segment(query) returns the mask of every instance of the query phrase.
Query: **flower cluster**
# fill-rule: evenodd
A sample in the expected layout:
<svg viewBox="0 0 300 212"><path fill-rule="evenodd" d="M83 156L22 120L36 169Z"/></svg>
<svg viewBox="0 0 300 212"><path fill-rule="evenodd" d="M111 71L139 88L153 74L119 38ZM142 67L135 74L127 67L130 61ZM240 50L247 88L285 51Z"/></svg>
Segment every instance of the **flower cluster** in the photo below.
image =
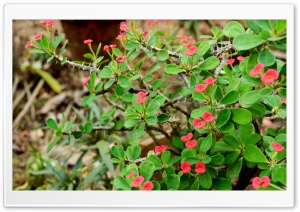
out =
<svg viewBox="0 0 300 212"><path fill-rule="evenodd" d="M278 142L273 142L271 146L273 147L276 152L282 152L285 148Z"/></svg>
<svg viewBox="0 0 300 212"><path fill-rule="evenodd" d="M204 81L204 84L199 84L195 87L195 91L198 92L205 92L205 90L206 90L208 86L212 86L216 80L217 79L212 78L214 77L208 77L210 78L206 78Z"/></svg>
<svg viewBox="0 0 300 212"><path fill-rule="evenodd" d="M208 123L209 123L214 121L215 119L215 117L209 112L204 112L202 115L202 119L200 118L196 118L193 120L193 124L196 128L201 129L205 127L207 122ZM205 120L202 120L203 119Z"/></svg>
<svg viewBox="0 0 300 212"><path fill-rule="evenodd" d="M138 92L137 94L137 98L135 100L137 103L142 104L146 101L146 97L148 94L148 92Z"/></svg>
<svg viewBox="0 0 300 212"><path fill-rule="evenodd" d="M52 27L54 24L54 20L45 20L41 22L42 25L46 27ZM38 33L35 35L35 39L36 41L41 40L43 35L41 34L43 33ZM31 40L27 42L25 46L25 48L28 48L33 46L33 41Z"/></svg>
<svg viewBox="0 0 300 212"><path fill-rule="evenodd" d="M264 73L266 74L262 74L262 72L264 69L264 65L260 63L259 63L250 71L250 75L256 77L256 76L260 76L261 77L261 81L265 84L271 84L276 80L278 79L279 75L279 73L274 69L269 69Z"/></svg>
<svg viewBox="0 0 300 212"><path fill-rule="evenodd" d="M182 46L186 47L189 49L185 51L185 55L189 56L193 56L198 50L198 47L192 45L196 42L194 41L194 40L187 43L183 43Z"/></svg>
<svg viewBox="0 0 300 212"><path fill-rule="evenodd" d="M253 178L252 183L253 188L257 189L261 187L266 188L270 185L270 178L268 176L264 176L261 178L257 177Z"/></svg>
<svg viewBox="0 0 300 212"><path fill-rule="evenodd" d="M206 172L206 165L204 163L200 162L198 162L197 164L196 162L195 168L195 172L198 174L202 174ZM191 166L189 162L183 162L180 167L182 172L182 173L186 174L184 173L189 173L191 170Z"/></svg>
<svg viewBox="0 0 300 212"><path fill-rule="evenodd" d="M142 190L147 190L145 191L153 190L154 188L154 186L152 182L150 181L146 181L143 185L144 179L145 178L141 176L137 176L131 184L131 187L136 188L140 188Z"/></svg>
<svg viewBox="0 0 300 212"><path fill-rule="evenodd" d="M119 35L115 38L118 40L125 40L126 38L126 34L127 26L126 22L122 21L120 24L120 30Z"/></svg>
<svg viewBox="0 0 300 212"><path fill-rule="evenodd" d="M198 143L197 140L192 140L193 136L193 135L192 133L188 133L187 135L181 137L182 142L185 143L186 148L190 148L189 149L196 147Z"/></svg>
<svg viewBox="0 0 300 212"><path fill-rule="evenodd" d="M155 146L155 151L156 153L160 153L166 151L167 147L164 145L160 145L162 146Z"/></svg>

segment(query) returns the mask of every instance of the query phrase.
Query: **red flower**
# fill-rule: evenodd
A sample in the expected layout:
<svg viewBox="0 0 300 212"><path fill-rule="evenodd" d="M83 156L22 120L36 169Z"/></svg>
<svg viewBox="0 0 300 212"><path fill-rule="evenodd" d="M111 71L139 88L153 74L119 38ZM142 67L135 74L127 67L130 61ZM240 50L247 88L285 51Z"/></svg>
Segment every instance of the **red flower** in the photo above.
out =
<svg viewBox="0 0 300 212"><path fill-rule="evenodd" d="M113 45L109 45L111 49L112 49L116 48L116 44L111 44Z"/></svg>
<svg viewBox="0 0 300 212"><path fill-rule="evenodd" d="M194 126L200 129L201 129L206 126L206 122L202 120L199 118L195 118L193 121Z"/></svg>
<svg viewBox="0 0 300 212"><path fill-rule="evenodd" d="M25 48L28 48L32 46L33 45L33 41L30 40L30 42L29 40L25 46Z"/></svg>
<svg viewBox="0 0 300 212"><path fill-rule="evenodd" d="M281 144L277 142L273 142L272 145L272 146L276 152L281 152L285 149Z"/></svg>
<svg viewBox="0 0 300 212"><path fill-rule="evenodd" d="M94 41L90 39L86 39L88 40L84 40L84 44L88 44L87 45L92 43Z"/></svg>
<svg viewBox="0 0 300 212"><path fill-rule="evenodd" d="M157 153L166 151L167 147L164 145L160 145L162 146L155 146L155 152Z"/></svg>
<svg viewBox="0 0 300 212"><path fill-rule="evenodd" d="M149 28L150 27L153 25L153 22L149 20L149 21L146 22L146 24Z"/></svg>
<svg viewBox="0 0 300 212"><path fill-rule="evenodd" d="M224 56L220 55L218 57L220 60L224 58L222 57Z"/></svg>
<svg viewBox="0 0 300 212"><path fill-rule="evenodd" d="M133 178L135 173L135 171L133 169L128 176L128 178Z"/></svg>
<svg viewBox="0 0 300 212"><path fill-rule="evenodd" d="M285 103L286 105L286 98L282 98L280 101L280 103Z"/></svg>
<svg viewBox="0 0 300 212"><path fill-rule="evenodd" d="M210 112L204 112L202 116L203 119L207 122L212 122L216 119L215 118Z"/></svg>
<svg viewBox="0 0 300 212"><path fill-rule="evenodd" d="M154 20L154 22L157 26L160 22L160 20Z"/></svg>
<svg viewBox="0 0 300 212"><path fill-rule="evenodd" d="M228 59L227 61L227 65L232 65L235 61L235 59Z"/></svg>
<svg viewBox="0 0 300 212"><path fill-rule="evenodd" d="M145 102L146 101L146 97L148 94L148 92L138 92L137 97L135 100L137 103L141 104Z"/></svg>
<svg viewBox="0 0 300 212"><path fill-rule="evenodd" d="M109 46L107 45L106 44L103 48L104 51L109 51Z"/></svg>
<svg viewBox="0 0 300 212"><path fill-rule="evenodd" d="M143 36L145 37L148 33L150 31L146 30L144 31L143 32Z"/></svg>
<svg viewBox="0 0 300 212"><path fill-rule="evenodd" d="M256 76L260 75L264 68L264 65L260 63L258 64L254 67L255 68L251 70L250 73L251 76Z"/></svg>
<svg viewBox="0 0 300 212"><path fill-rule="evenodd" d="M212 86L216 80L217 79L212 78L214 77L210 77L206 79L205 78L204 83L209 85Z"/></svg>
<svg viewBox="0 0 300 212"><path fill-rule="evenodd" d="M188 162L183 162L181 165L182 174L183 173L187 173L191 171L190 163Z"/></svg>
<svg viewBox="0 0 300 212"><path fill-rule="evenodd" d="M182 36L178 36L180 37L182 42L185 42L189 40L190 38L191 40L191 36L187 36L186 35Z"/></svg>
<svg viewBox="0 0 300 212"><path fill-rule="evenodd" d="M192 133L188 133L187 135L181 137L181 139L184 143L187 142L191 141L192 137L193 139L193 134Z"/></svg>
<svg viewBox="0 0 300 212"><path fill-rule="evenodd" d="M205 173L206 169L206 165L204 163L200 162L199 161L196 165L196 167L195 172L199 174Z"/></svg>
<svg viewBox="0 0 300 212"><path fill-rule="evenodd" d="M122 31L126 31L127 27L127 26L126 22L121 22L120 25L120 30Z"/></svg>
<svg viewBox="0 0 300 212"><path fill-rule="evenodd" d="M190 148L189 149L196 147L194 146L197 146L198 143L197 140L191 140L193 141L189 141L185 143L186 148Z"/></svg>
<svg viewBox="0 0 300 212"><path fill-rule="evenodd" d="M189 47L189 49L185 51L185 55L190 56L191 56L197 52L198 48L196 46L193 46Z"/></svg>
<svg viewBox="0 0 300 212"><path fill-rule="evenodd" d="M126 38L126 36L121 34L120 34L115 38L118 40L125 40Z"/></svg>
<svg viewBox="0 0 300 212"><path fill-rule="evenodd" d="M272 84L274 80L277 80L279 76L278 72L274 69L271 69L267 70L267 72L261 76L261 81L265 84Z"/></svg>
<svg viewBox="0 0 300 212"><path fill-rule="evenodd" d="M195 91L198 92L204 92L208 86L208 84L199 84L195 87Z"/></svg>
<svg viewBox="0 0 300 212"><path fill-rule="evenodd" d="M42 37L42 33L38 33L37 35L36 33L35 40L40 40Z"/></svg>
<svg viewBox="0 0 300 212"><path fill-rule="evenodd" d="M44 26L53 26L54 22L54 20L45 20L40 23Z"/></svg>
<svg viewBox="0 0 300 212"><path fill-rule="evenodd" d="M166 24L168 24L172 21L170 20L164 20L165 25Z"/></svg>
<svg viewBox="0 0 300 212"><path fill-rule="evenodd" d="M141 176L137 176L131 184L131 188L132 187L136 188L141 186L141 185L144 181L144 177Z"/></svg>
<svg viewBox="0 0 300 212"><path fill-rule="evenodd" d="M261 187L266 188L269 186L270 182L270 178L267 176L263 176L261 179L258 177L253 178L252 183L253 188L255 188L256 189Z"/></svg>
<svg viewBox="0 0 300 212"><path fill-rule="evenodd" d="M145 181L143 188L142 186L141 190L148 190L149 191L154 189L154 186L152 182L148 181L146 183Z"/></svg>
<svg viewBox="0 0 300 212"><path fill-rule="evenodd" d="M90 79L90 76L86 77L85 77L82 83L83 86L86 86L88 83Z"/></svg>
<svg viewBox="0 0 300 212"><path fill-rule="evenodd" d="M243 56L239 56L238 55L237 60L241 62L244 58Z"/></svg>
<svg viewBox="0 0 300 212"><path fill-rule="evenodd" d="M116 61L120 63L124 62L126 60L126 56L120 56L116 58Z"/></svg>
<svg viewBox="0 0 300 212"><path fill-rule="evenodd" d="M182 46L190 48L195 42L195 40L193 40L187 43L183 43Z"/></svg>

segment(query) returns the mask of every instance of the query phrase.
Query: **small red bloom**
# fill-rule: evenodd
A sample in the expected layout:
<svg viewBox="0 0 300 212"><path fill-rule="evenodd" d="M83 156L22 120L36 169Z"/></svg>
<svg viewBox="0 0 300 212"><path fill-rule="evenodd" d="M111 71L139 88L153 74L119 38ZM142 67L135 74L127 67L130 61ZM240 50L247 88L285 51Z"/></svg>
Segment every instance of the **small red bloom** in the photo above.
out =
<svg viewBox="0 0 300 212"><path fill-rule="evenodd" d="M87 45L92 43L94 41L90 39L86 39L88 40L84 40L84 44L88 44Z"/></svg>
<svg viewBox="0 0 300 212"><path fill-rule="evenodd" d="M115 38L118 40L125 40L126 38L126 36L121 34L120 34Z"/></svg>
<svg viewBox="0 0 300 212"><path fill-rule="evenodd" d="M237 60L241 62L244 58L243 56L239 56L238 55Z"/></svg>
<svg viewBox="0 0 300 212"><path fill-rule="evenodd" d="M25 46L25 48L28 48L32 46L33 45L33 41L30 40L30 42L29 40Z"/></svg>
<svg viewBox="0 0 300 212"><path fill-rule="evenodd" d="M36 33L35 40L40 40L42 37L42 33L38 33L37 35Z"/></svg>
<svg viewBox="0 0 300 212"><path fill-rule="evenodd" d="M109 45L111 49L112 49L116 48L116 44L111 44L113 45Z"/></svg>
<svg viewBox="0 0 300 212"><path fill-rule="evenodd" d="M261 81L265 84L272 84L273 82L273 81L277 80L279 76L278 72L274 69L270 69L268 70L267 71L267 72L261 76Z"/></svg>
<svg viewBox="0 0 300 212"><path fill-rule="evenodd" d="M146 31L143 31L143 36L146 37L146 35L147 35L149 31L148 30L144 30Z"/></svg>
<svg viewBox="0 0 300 212"><path fill-rule="evenodd" d="M187 142L191 141L192 137L193 139L193 134L192 133L188 133L187 135L181 137L181 139L184 143Z"/></svg>
<svg viewBox="0 0 300 212"><path fill-rule="evenodd" d="M141 186L141 185L144 181L144 177L141 176L137 176L131 184L131 188L132 187L136 188Z"/></svg>
<svg viewBox="0 0 300 212"><path fill-rule="evenodd" d="M160 145L162 146L155 146L155 152L157 153L166 151L167 147L164 145Z"/></svg>
<svg viewBox="0 0 300 212"><path fill-rule="evenodd" d="M116 61L120 63L124 62L126 60L126 56L120 56L116 58Z"/></svg>
<svg viewBox="0 0 300 212"><path fill-rule="evenodd" d="M166 24L168 24L172 21L170 20L164 20L165 25Z"/></svg>
<svg viewBox="0 0 300 212"><path fill-rule="evenodd" d="M262 187L265 188L269 186L270 182L270 178L267 176L263 176L261 179L258 177L253 178L252 183L253 188L257 189L258 188Z"/></svg>
<svg viewBox="0 0 300 212"><path fill-rule="evenodd" d="M195 145L196 147L198 143L197 140L191 140L193 141L189 141L185 143L185 146L190 149L195 147Z"/></svg>
<svg viewBox="0 0 300 212"><path fill-rule="evenodd" d="M197 52L198 48L196 46L193 46L189 47L189 49L185 51L185 55L190 56L191 56Z"/></svg>
<svg viewBox="0 0 300 212"><path fill-rule="evenodd" d="M153 21L157 26L160 22L160 20L155 20Z"/></svg>
<svg viewBox="0 0 300 212"><path fill-rule="evenodd" d="M90 76L86 77L83 79L82 85L85 86L87 85L90 79Z"/></svg>
<svg viewBox="0 0 300 212"><path fill-rule="evenodd" d="M120 30L122 31L126 31L127 27L127 26L126 22L121 22L120 25Z"/></svg>
<svg viewBox="0 0 300 212"><path fill-rule="evenodd" d="M282 98L280 101L280 103L286 103L286 98Z"/></svg>
<svg viewBox="0 0 300 212"><path fill-rule="evenodd" d="M187 43L183 43L182 46L190 48L195 42L195 40L193 40Z"/></svg>
<svg viewBox="0 0 300 212"><path fill-rule="evenodd" d="M180 37L182 42L185 42L189 40L190 38L191 40L191 36L187 36L186 35L182 36L178 36Z"/></svg>
<svg viewBox="0 0 300 212"><path fill-rule="evenodd" d="M254 67L255 68L251 70L250 73L251 76L256 76L260 75L264 68L264 65L260 63L258 64Z"/></svg>
<svg viewBox="0 0 300 212"><path fill-rule="evenodd" d="M53 26L54 22L54 20L45 20L40 23L44 26Z"/></svg>
<svg viewBox="0 0 300 212"><path fill-rule="evenodd" d="M109 46L107 45L106 44L103 48L104 51L109 51Z"/></svg>
<svg viewBox="0 0 300 212"><path fill-rule="evenodd" d="M135 170L132 170L129 175L128 178L133 178L135 173Z"/></svg>
<svg viewBox="0 0 300 212"><path fill-rule="evenodd" d="M204 92L208 86L208 84L199 84L195 87L195 91L198 92Z"/></svg>
<svg viewBox="0 0 300 212"><path fill-rule="evenodd" d="M210 77L206 79L205 78L204 83L209 85L212 86L216 80L217 79L212 78L214 77Z"/></svg>
<svg viewBox="0 0 300 212"><path fill-rule="evenodd" d="M195 118L193 121L193 125L198 128L201 129L206 126L206 122L199 118Z"/></svg>
<svg viewBox="0 0 300 212"><path fill-rule="evenodd" d="M199 161L196 165L196 167L195 172L199 174L205 173L206 169L206 165L204 163L200 162Z"/></svg>
<svg viewBox="0 0 300 212"><path fill-rule="evenodd" d="M220 60L224 58L222 57L224 56L220 55L218 57Z"/></svg>
<svg viewBox="0 0 300 212"><path fill-rule="evenodd" d="M146 183L145 181L143 188L142 186L141 190L148 190L149 191L154 189L154 186L152 182L148 181Z"/></svg>
<svg viewBox="0 0 300 212"><path fill-rule="evenodd" d="M215 118L210 112L204 112L202 116L203 119L207 122L212 122L216 119Z"/></svg>
<svg viewBox="0 0 300 212"><path fill-rule="evenodd" d="M228 59L227 61L227 65L232 65L235 61L235 59Z"/></svg>
<svg viewBox="0 0 300 212"><path fill-rule="evenodd" d="M149 28L150 27L153 25L153 22L149 20L149 21L146 22L146 24Z"/></svg>
<svg viewBox="0 0 300 212"><path fill-rule="evenodd" d="M148 92L138 92L137 97L135 100L137 103L141 104L145 102L146 101L146 97L148 94Z"/></svg>
<svg viewBox="0 0 300 212"><path fill-rule="evenodd" d="M273 141L272 146L276 152L282 152L285 148L278 142L274 142Z"/></svg>
<svg viewBox="0 0 300 212"><path fill-rule="evenodd" d="M183 173L187 173L191 171L190 163L188 162L183 162L181 165L182 174Z"/></svg>

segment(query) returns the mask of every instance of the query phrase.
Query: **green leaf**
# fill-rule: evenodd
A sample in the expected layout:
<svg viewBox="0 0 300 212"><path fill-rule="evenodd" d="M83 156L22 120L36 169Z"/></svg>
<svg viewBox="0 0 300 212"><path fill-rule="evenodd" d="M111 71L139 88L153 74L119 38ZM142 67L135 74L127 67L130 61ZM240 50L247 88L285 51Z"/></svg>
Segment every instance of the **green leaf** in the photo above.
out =
<svg viewBox="0 0 300 212"><path fill-rule="evenodd" d="M242 167L242 158L240 158L240 159L236 161L227 168L226 173L226 177L230 179L231 180L236 179L234 178L238 177Z"/></svg>
<svg viewBox="0 0 300 212"><path fill-rule="evenodd" d="M134 69L135 71L139 71L145 60L145 58L142 59L137 63L134 65Z"/></svg>
<svg viewBox="0 0 300 212"><path fill-rule="evenodd" d="M268 30L270 33L271 29L271 25L269 24L271 24L270 20L246 20L246 24L248 25L250 29L254 31L256 34L260 34L260 32L264 30Z"/></svg>
<svg viewBox="0 0 300 212"><path fill-rule="evenodd" d="M223 155L221 154L215 154L217 155L213 155L210 157L211 159L210 165L215 166L215 165L219 165L223 164L225 159Z"/></svg>
<svg viewBox="0 0 300 212"><path fill-rule="evenodd" d="M54 42L54 52L62 40L63 38L63 34L59 34L56 38Z"/></svg>
<svg viewBox="0 0 300 212"><path fill-rule="evenodd" d="M111 151L112 155L119 159L124 157L125 153L122 146L118 146L114 145L111 149Z"/></svg>
<svg viewBox="0 0 300 212"><path fill-rule="evenodd" d="M233 129L234 131L234 124L231 122L227 122L226 124L221 127L220 127L218 131L222 133L228 133L232 131Z"/></svg>
<svg viewBox="0 0 300 212"><path fill-rule="evenodd" d="M277 109L280 105L280 99L281 99L280 97L276 95L271 95L273 96L266 96L263 98L264 102L265 102L269 105L274 108L277 107Z"/></svg>
<svg viewBox="0 0 300 212"><path fill-rule="evenodd" d="M148 158L148 160L152 162L155 166L155 171L158 170L162 169L163 167L161 162L158 157L154 155L150 155Z"/></svg>
<svg viewBox="0 0 300 212"><path fill-rule="evenodd" d="M225 178L214 178L216 179L212 179L212 187L216 189L217 190L231 190L232 188L231 181L229 179Z"/></svg>
<svg viewBox="0 0 300 212"><path fill-rule="evenodd" d="M164 151L166 152L162 152L161 155L161 159L163 163L164 164L168 164L168 160L169 162L170 156L171 156L170 151Z"/></svg>
<svg viewBox="0 0 300 212"><path fill-rule="evenodd" d="M194 100L199 101L205 101L205 97L203 93L201 92L193 92L192 97Z"/></svg>
<svg viewBox="0 0 300 212"><path fill-rule="evenodd" d="M87 122L84 127L86 132L88 133L92 132L93 128L93 126L91 122Z"/></svg>
<svg viewBox="0 0 300 212"><path fill-rule="evenodd" d="M276 59L272 52L271 52L269 48L265 47L267 48L263 48L265 49L259 53L258 59L258 63L261 63L265 65L265 67L267 67L273 65L275 63Z"/></svg>
<svg viewBox="0 0 300 212"><path fill-rule="evenodd" d="M236 161L240 154L240 152L233 152L231 153L227 155L226 154L225 160L225 164L232 164Z"/></svg>
<svg viewBox="0 0 300 212"><path fill-rule="evenodd" d="M239 98L239 93L237 91L233 90L231 91L225 95L221 101L220 100L220 104L231 104L237 102Z"/></svg>
<svg viewBox="0 0 300 212"><path fill-rule="evenodd" d="M129 77L125 76L119 76L118 81L118 83L121 87L126 88L131 86L131 79L130 81Z"/></svg>
<svg viewBox="0 0 300 212"><path fill-rule="evenodd" d="M241 143L235 138L236 137L230 134L226 134L223 139L225 143L231 146L237 147L239 148L241 147Z"/></svg>
<svg viewBox="0 0 300 212"><path fill-rule="evenodd" d="M283 184L284 185L286 185L286 169L282 167L278 167L278 168L272 171L272 180L274 180L274 182L279 182Z"/></svg>
<svg viewBox="0 0 300 212"><path fill-rule="evenodd" d="M203 108L194 109L191 113L191 118L203 117L202 116L202 114L207 111L209 111L210 108L208 107L201 107Z"/></svg>
<svg viewBox="0 0 300 212"><path fill-rule="evenodd" d="M91 53L87 53L83 55L84 58L93 59L93 55Z"/></svg>
<svg viewBox="0 0 300 212"><path fill-rule="evenodd" d="M130 135L130 139L135 140L141 137L144 133L145 127L145 123L142 123L138 128L131 131ZM125 126L127 126L126 124L126 120L125 122ZM134 120L136 119L131 119Z"/></svg>
<svg viewBox="0 0 300 212"><path fill-rule="evenodd" d="M277 24L276 29L277 35L284 31L285 29L286 31L286 20L277 20Z"/></svg>
<svg viewBox="0 0 300 212"><path fill-rule="evenodd" d="M221 87L219 85L216 87L215 98L218 102L223 98L223 95Z"/></svg>
<svg viewBox="0 0 300 212"><path fill-rule="evenodd" d="M144 161L143 161L140 166L140 175L143 176L145 181L146 181L150 180L155 170L155 166L154 163L148 160Z"/></svg>
<svg viewBox="0 0 300 212"><path fill-rule="evenodd" d="M257 146L251 144L247 146L244 152L244 157L247 161L251 162L260 163L269 163L269 162L265 156Z"/></svg>
<svg viewBox="0 0 300 212"><path fill-rule="evenodd" d="M85 98L82 99L82 106L86 106L90 104L92 102L93 102L96 97L96 95L97 94L94 93L90 94L91 95L85 97Z"/></svg>
<svg viewBox="0 0 300 212"><path fill-rule="evenodd" d="M225 89L226 93L230 93L228 92L235 90L236 92L239 88L241 83L241 79L239 78L234 78L230 83Z"/></svg>
<svg viewBox="0 0 300 212"><path fill-rule="evenodd" d="M191 190L198 190L200 185L199 178L196 178L194 182L191 187Z"/></svg>
<svg viewBox="0 0 300 212"><path fill-rule="evenodd" d="M51 62L54 58L54 56L52 56L47 59L47 63Z"/></svg>
<svg viewBox="0 0 300 212"><path fill-rule="evenodd" d="M244 27L238 22L236 21L232 21L228 23L223 29L223 31L224 35L230 38L232 38L245 33Z"/></svg>
<svg viewBox="0 0 300 212"><path fill-rule="evenodd" d="M217 57L213 56L210 57L208 57L201 65L200 63L199 69L202 70L212 70L216 68L220 63L220 61Z"/></svg>
<svg viewBox="0 0 300 212"><path fill-rule="evenodd" d="M203 56L210 48L210 43L206 42L203 42L199 45L197 53L201 56Z"/></svg>
<svg viewBox="0 0 300 212"><path fill-rule="evenodd" d="M232 80L232 72L230 68L226 65L223 65L223 69L225 73L229 79L230 80Z"/></svg>
<svg viewBox="0 0 300 212"><path fill-rule="evenodd" d="M50 118L46 120L46 124L50 129L54 130L58 130L58 128L57 124L54 119Z"/></svg>
<svg viewBox="0 0 300 212"><path fill-rule="evenodd" d="M239 108L232 108L234 109L230 109L232 114L231 120L238 124L243 125L249 124L252 120L252 116L251 112L245 109Z"/></svg>
<svg viewBox="0 0 300 212"><path fill-rule="evenodd" d="M66 132L70 131L74 122L76 119L76 115L74 115L72 119L68 122L66 129Z"/></svg>
<svg viewBox="0 0 300 212"><path fill-rule="evenodd" d="M179 137L174 137L172 140L172 144L176 147L180 149L185 149L185 147L183 143Z"/></svg>
<svg viewBox="0 0 300 212"><path fill-rule="evenodd" d="M164 123L170 120L168 119L170 118L168 114L162 113L163 114L159 114L157 117L159 123Z"/></svg>
<svg viewBox="0 0 300 212"><path fill-rule="evenodd" d="M56 137L54 141L49 144L46 150L47 153L56 145L61 138L63 136L59 136L57 137Z"/></svg>
<svg viewBox="0 0 300 212"><path fill-rule="evenodd" d="M262 97L267 96L268 96L274 91L270 88L267 87L260 89L258 95Z"/></svg>
<svg viewBox="0 0 300 212"><path fill-rule="evenodd" d="M242 107L246 108L250 107L259 101L261 97L260 96L258 93L259 93L259 90L255 90L248 92L242 95L240 98L239 102Z"/></svg>
<svg viewBox="0 0 300 212"><path fill-rule="evenodd" d="M211 147L212 143L212 134L210 134L201 142L200 147L200 149L199 149L201 153L205 154Z"/></svg>
<svg viewBox="0 0 300 212"><path fill-rule="evenodd" d="M251 112L254 117L263 117L265 114L266 109L264 105L262 103L258 103L248 108L247 109Z"/></svg>
<svg viewBox="0 0 300 212"><path fill-rule="evenodd" d="M235 151L239 151L239 149L233 146L231 146L227 144L223 141L220 141L216 142L214 151L217 152L228 152Z"/></svg>
<svg viewBox="0 0 300 212"><path fill-rule="evenodd" d="M164 61L168 59L169 57L168 51L163 49L164 50L161 50L157 52L157 56L159 61Z"/></svg>
<svg viewBox="0 0 300 212"><path fill-rule="evenodd" d="M180 178L179 176L175 174L170 174L172 175L169 175L165 182L166 182L167 188L169 190L177 190L179 187L180 182Z"/></svg>
<svg viewBox="0 0 300 212"><path fill-rule="evenodd" d="M96 79L96 73L94 72L92 72L90 79L88 82L87 87L89 90L89 91L93 91L94 84Z"/></svg>
<svg viewBox="0 0 300 212"><path fill-rule="evenodd" d="M182 69L178 66L174 64L168 64L164 70L165 73L169 74L178 75L176 74L186 71Z"/></svg>
<svg viewBox="0 0 300 212"><path fill-rule="evenodd" d="M113 163L112 165L110 150L108 146L109 143L104 141L105 140L98 141L96 145L98 149L103 162L104 162L105 166L107 167L109 171L112 175L113 176L115 175L114 168Z"/></svg>
<svg viewBox="0 0 300 212"><path fill-rule="evenodd" d="M212 180L210 175L206 172L202 174L199 174L199 178L200 186L205 189L209 189L212 185Z"/></svg>
<svg viewBox="0 0 300 212"><path fill-rule="evenodd" d="M48 39L47 38L43 33L42 38L42 44L43 48L48 49L49 48Z"/></svg>
<svg viewBox="0 0 300 212"><path fill-rule="evenodd" d="M230 118L231 114L231 111L228 109L224 109L220 111L216 120L216 127L219 127L217 128L221 127L227 123Z"/></svg>
<svg viewBox="0 0 300 212"><path fill-rule="evenodd" d="M115 82L115 80L113 79L108 81L107 81L104 86L105 91L106 90L112 86Z"/></svg>
<svg viewBox="0 0 300 212"><path fill-rule="evenodd" d="M160 95L159 95L155 97L150 103L147 107L147 109L148 113L153 114L156 110L160 108L160 107L165 101L165 100L164 96Z"/></svg>
<svg viewBox="0 0 300 212"><path fill-rule="evenodd" d="M145 120L148 125L155 125L158 121L158 120L157 116L153 115L154 116L148 116Z"/></svg>
<svg viewBox="0 0 300 212"><path fill-rule="evenodd" d="M259 142L261 138L259 134L255 133L250 135L249 135L245 143L246 146L250 144L254 144L253 145Z"/></svg>
<svg viewBox="0 0 300 212"><path fill-rule="evenodd" d="M83 180L83 185L85 189L91 182L92 182L97 178L97 174L98 174L102 171L104 167L103 168L103 163L100 163L97 167L92 170L87 177Z"/></svg>
<svg viewBox="0 0 300 212"><path fill-rule="evenodd" d="M141 154L141 147L139 145L136 145L132 146L132 159L135 160L139 158Z"/></svg>
<svg viewBox="0 0 300 212"><path fill-rule="evenodd" d="M236 50L240 51L247 50L254 48L266 42L265 40L261 39L258 35L250 34L241 34L237 36L236 36L233 41L233 46Z"/></svg>
<svg viewBox="0 0 300 212"><path fill-rule="evenodd" d="M115 189L120 190L131 190L131 187L127 180L123 177L119 175L113 180L113 185Z"/></svg>
<svg viewBox="0 0 300 212"><path fill-rule="evenodd" d="M107 66L106 66L99 72L98 76L101 78L111 78L113 73L111 69Z"/></svg>

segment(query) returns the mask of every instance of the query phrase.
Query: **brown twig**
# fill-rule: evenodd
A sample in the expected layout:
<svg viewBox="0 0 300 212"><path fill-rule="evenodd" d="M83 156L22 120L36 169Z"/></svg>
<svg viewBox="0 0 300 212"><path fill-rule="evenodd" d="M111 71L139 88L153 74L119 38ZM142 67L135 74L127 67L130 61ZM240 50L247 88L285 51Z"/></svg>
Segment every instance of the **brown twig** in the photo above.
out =
<svg viewBox="0 0 300 212"><path fill-rule="evenodd" d="M16 107L20 102L23 98L25 96L26 92L27 91L23 90L18 94L20 95L17 95L13 102L13 111ZM31 89L34 83L32 82L31 82L28 87L30 88L28 89Z"/></svg>
<svg viewBox="0 0 300 212"><path fill-rule="evenodd" d="M157 139L153 133L152 134L151 130L147 130L147 132L151 138L152 138L155 143L155 144L160 146L161 144Z"/></svg>
<svg viewBox="0 0 300 212"><path fill-rule="evenodd" d="M30 99L31 95L31 94L28 83L25 81L23 81L23 83L27 97L28 101ZM34 104L30 106L31 112L31 119L34 119L35 117L35 109Z"/></svg>

